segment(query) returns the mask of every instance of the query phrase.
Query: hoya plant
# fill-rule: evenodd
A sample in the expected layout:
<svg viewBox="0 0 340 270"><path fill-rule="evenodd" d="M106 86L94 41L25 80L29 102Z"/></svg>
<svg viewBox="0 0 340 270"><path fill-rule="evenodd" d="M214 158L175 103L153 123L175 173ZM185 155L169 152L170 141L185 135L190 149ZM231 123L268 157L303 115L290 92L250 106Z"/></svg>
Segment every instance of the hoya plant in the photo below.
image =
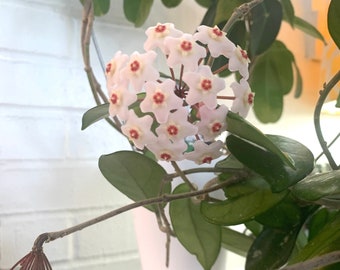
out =
<svg viewBox="0 0 340 270"><path fill-rule="evenodd" d="M105 80L106 93L101 88L90 65L89 47L94 17L105 14L109 9L110 1L82 1L84 8L82 35L82 46L85 68L97 106L87 111L83 116L82 130L104 119L121 135L129 141L132 150L123 150L99 157L99 169L110 184L131 199L132 203L89 221L61 231L44 233L37 238L31 251L11 269L53 269L42 250L44 244L135 208L144 207L153 213L165 235L167 259L165 265L171 262L171 238L176 237L189 253L194 254L204 270L211 269L222 248L246 257L245 269L338 269L340 265L340 168L324 140L320 126L320 111L328 95L340 80L340 70L323 86L314 114L316 131L321 145L329 163L329 169L319 173L315 168L315 158L309 149L298 141L278 135L264 134L245 118L251 108L262 122L274 122L281 116L284 95L289 94L294 84L296 96L302 92L302 80L293 55L276 37L283 19L293 26L323 40L316 28L294 15L293 6L289 0L217 1L196 1L208 9L196 33L184 33L171 22L162 22L145 30L144 51L129 54L119 51L106 63ZM153 1L134 1L124 0L124 10L127 18L137 26L143 25ZM340 15L340 2L332 0L328 10L328 27L336 45L340 47L339 19ZM194 181L196 174L213 173L213 177L207 177L202 188L198 188ZM192 168L181 169L182 160L192 160ZM180 1L164 1L167 7L177 6ZM233 225L244 224L244 232L235 231ZM164 162L174 168L171 173L162 166ZM181 184L173 185L174 178L181 179ZM226 83L225 76L231 77L231 83ZM215 196L215 191L222 191L222 196ZM163 63L161 69L156 63Z"/></svg>

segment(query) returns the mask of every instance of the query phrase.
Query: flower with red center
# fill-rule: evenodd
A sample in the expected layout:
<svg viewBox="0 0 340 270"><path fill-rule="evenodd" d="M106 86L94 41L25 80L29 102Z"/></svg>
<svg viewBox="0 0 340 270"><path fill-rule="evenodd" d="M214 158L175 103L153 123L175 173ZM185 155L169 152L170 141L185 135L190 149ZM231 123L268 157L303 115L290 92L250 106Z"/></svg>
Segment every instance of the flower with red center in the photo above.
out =
<svg viewBox="0 0 340 270"><path fill-rule="evenodd" d="M212 74L210 67L205 65L201 65L196 72L185 72L183 75L183 81L188 85L189 89L188 93L186 97L186 102L191 105L201 102L211 109L215 108L217 104L217 93L225 88L225 83L224 79L220 78L217 76Z"/></svg>
<svg viewBox="0 0 340 270"><path fill-rule="evenodd" d="M199 108L200 120L197 124L199 134L201 134L206 142L213 141L219 135L224 131L226 130L227 125L226 120L226 116L228 112L228 108L224 105L221 105L215 109L210 109L206 106L202 106Z"/></svg>
<svg viewBox="0 0 340 270"><path fill-rule="evenodd" d="M231 72L233 72L238 71L244 79L248 79L249 75L249 71L248 68L250 61L246 51L244 50L239 46L237 46L233 52L233 53L229 59L228 68Z"/></svg>
<svg viewBox="0 0 340 270"><path fill-rule="evenodd" d="M184 158L183 153L187 148L187 147L186 143L182 140L182 141L171 142L165 135L162 135L158 137L155 141L148 144L147 147L151 152L155 154L155 155L158 160L169 161L178 161L183 159Z"/></svg>
<svg viewBox="0 0 340 270"><path fill-rule="evenodd" d="M223 142L219 141L216 141L210 144L207 144L200 140L197 140L193 145L194 150L193 151L184 153L184 155L186 159L194 161L195 163L199 165L204 163L208 163L209 164L215 159L219 157L223 154L221 150L224 146Z"/></svg>
<svg viewBox="0 0 340 270"><path fill-rule="evenodd" d="M129 138L129 140L133 142L135 146L139 149L144 149L145 145L146 145L150 142L156 140L156 136L151 132L151 126L153 122L152 116L148 115L139 118L134 112L133 110L129 110L128 118L126 122L121 128L123 134Z"/></svg>
<svg viewBox="0 0 340 270"><path fill-rule="evenodd" d="M155 26L151 27L149 27L145 32L147 36L147 39L144 44L144 49L147 51L157 48L157 47L161 49L161 50L164 54L168 54L168 51L165 45L164 46L164 41L165 37L169 36L174 37L179 37L184 33L180 31L176 29L175 30L174 24L170 23L165 23L163 24L159 23Z"/></svg>
<svg viewBox="0 0 340 270"><path fill-rule="evenodd" d="M182 103L183 103L182 99L177 96L174 92L175 86L175 82L170 79L166 79L161 83L153 82L149 81L145 83L145 87L146 95L144 99L140 105L142 112L151 112L155 115L156 119L159 123L163 123L167 121L170 111L182 107Z"/></svg>
<svg viewBox="0 0 340 270"><path fill-rule="evenodd" d="M122 70L121 75L124 79L128 79L132 84L135 91L140 92L142 89L145 81L156 81L159 77L159 72L154 68L152 64L154 61L157 55L154 51L149 51L142 54L135 52L130 56L130 59L126 66Z"/></svg>
<svg viewBox="0 0 340 270"><path fill-rule="evenodd" d="M173 142L183 140L188 136L192 136L196 134L198 130L196 126L187 121L188 113L187 109L183 107L182 107L177 110L176 111L169 114L167 122L166 122L162 124L158 127L156 129L156 133L160 136L164 135Z"/></svg>
<svg viewBox="0 0 340 270"><path fill-rule="evenodd" d="M202 25L197 28L198 31L194 34L194 38L204 44L206 44L212 57L219 57L217 56L223 55L229 58L231 55L235 48L235 47L234 43L227 38L225 33L221 31L218 27L219 26L210 27L203 25Z"/></svg>
<svg viewBox="0 0 340 270"><path fill-rule="evenodd" d="M137 95L128 90L128 82L126 81L122 81L118 84L115 84L114 86L109 89L109 113L111 117L116 116L116 115L122 120L126 120L128 116L128 109L129 105L130 105L137 100Z"/></svg>
<svg viewBox="0 0 340 270"><path fill-rule="evenodd" d="M114 84L119 83L121 79L120 76L120 71L124 66L128 60L128 55L124 54L123 55L121 51L118 51L108 64L106 66L106 72L105 72L107 83L107 88L111 88Z"/></svg>
<svg viewBox="0 0 340 270"><path fill-rule="evenodd" d="M238 82L234 82L230 85L233 91L235 96L235 101L234 99L231 109L232 112L239 113L240 116L245 117L246 117L249 111L252 106L254 101L255 93L251 91L251 89L248 83L245 79L241 79L239 83Z"/></svg>
<svg viewBox="0 0 340 270"><path fill-rule="evenodd" d="M205 48L197 44L195 40L192 35L188 34L184 34L180 37L166 37L164 41L165 46L168 48L169 54L167 59L167 63L169 67L174 68L178 65L184 65L184 70L188 71L192 71L196 70L198 66L199 60L206 56L206 52Z"/></svg>

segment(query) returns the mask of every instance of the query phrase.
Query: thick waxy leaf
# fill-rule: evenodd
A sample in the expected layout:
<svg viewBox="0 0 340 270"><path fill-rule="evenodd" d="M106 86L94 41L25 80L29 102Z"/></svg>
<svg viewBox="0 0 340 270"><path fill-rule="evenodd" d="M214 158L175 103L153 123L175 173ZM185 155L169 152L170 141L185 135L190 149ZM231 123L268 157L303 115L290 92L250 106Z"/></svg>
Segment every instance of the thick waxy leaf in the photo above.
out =
<svg viewBox="0 0 340 270"><path fill-rule="evenodd" d="M215 21L214 24L219 24L219 23L227 21L230 17L235 9L245 2L241 0L219 0L217 5Z"/></svg>
<svg viewBox="0 0 340 270"><path fill-rule="evenodd" d="M286 198L279 203L264 213L260 215L255 218L258 222L266 226L267 227L279 229L285 229L300 225L302 214L301 210L298 206L295 201L292 200L291 196L287 196Z"/></svg>
<svg viewBox="0 0 340 270"><path fill-rule="evenodd" d="M261 178L257 176L255 176L240 183L229 187L224 190L228 198L228 199L224 201L215 203L211 203L203 201L201 204L201 212L207 219L210 222L223 225L237 225L246 222L263 213L278 203L286 196L288 192L287 190L279 193L272 193L268 184Z"/></svg>
<svg viewBox="0 0 340 270"><path fill-rule="evenodd" d="M178 6L181 2L183 0L162 0L162 2L164 5L165 6L169 8L172 8Z"/></svg>
<svg viewBox="0 0 340 270"><path fill-rule="evenodd" d="M110 0L93 0L94 10L94 15L96 16L100 16L104 15L109 12L110 6ZM84 0L80 0L80 1L83 5L84 1Z"/></svg>
<svg viewBox="0 0 340 270"><path fill-rule="evenodd" d="M340 27L339 29L340 21L340 2L337 0L332 0L329 6L327 17L328 28L331 36L333 39L338 48L340 49Z"/></svg>
<svg viewBox="0 0 340 270"><path fill-rule="evenodd" d="M245 270L257 270L261 269L272 270L277 269L281 266L285 264L289 257L294 247L299 228L300 227L295 227L287 231L269 228L266 228L258 235L250 249L247 256Z"/></svg>
<svg viewBox="0 0 340 270"><path fill-rule="evenodd" d="M222 230L222 245L224 248L237 254L245 257L253 241L253 238L249 236L239 232L231 229L227 227L223 227Z"/></svg>
<svg viewBox="0 0 340 270"><path fill-rule="evenodd" d="M340 250L340 212L338 212L336 216L324 226L322 230L320 230L318 234L312 239L307 244L296 256L289 261L289 264L293 264L298 262L305 261L312 258L326 254L330 252ZM339 269L340 263L335 266L327 269Z"/></svg>
<svg viewBox="0 0 340 270"><path fill-rule="evenodd" d="M253 8L251 12L252 16L252 21L250 25L250 39L251 41L250 46L250 55L254 56L262 53L268 49L275 40L280 28L282 19L282 7L279 1L275 0L264 0L263 2L257 5Z"/></svg>
<svg viewBox="0 0 340 270"><path fill-rule="evenodd" d="M314 175L307 177L295 185L292 189L293 194L297 197L302 200L309 201L315 201L320 199L324 197L332 196L340 194L340 170L332 171L324 173Z"/></svg>
<svg viewBox="0 0 340 270"><path fill-rule="evenodd" d="M134 23L135 27L139 27L143 25L149 14L153 3L153 0L124 0L124 5L123 5L125 16L130 22Z"/></svg>
<svg viewBox="0 0 340 270"><path fill-rule="evenodd" d="M287 21L291 26L293 29L294 27L294 23L295 13L294 8L291 2L291 0L282 0L280 1L282 6L283 12L283 19Z"/></svg>
<svg viewBox="0 0 340 270"><path fill-rule="evenodd" d="M265 135L258 129L249 122L237 114L229 111L227 115L227 130L231 133L251 142L265 149L280 158L280 160L292 168L294 168L294 164L293 164L291 159L286 155Z"/></svg>
<svg viewBox="0 0 340 270"><path fill-rule="evenodd" d="M223 160L220 161L216 163L215 167L218 168L232 168L239 169L244 168L244 165L235 158L234 156L230 155L228 157Z"/></svg>
<svg viewBox="0 0 340 270"><path fill-rule="evenodd" d="M90 126L92 124L100 120L109 116L109 104L107 103L95 107L91 109L86 112L85 113L82 118L82 125L81 129L83 130Z"/></svg>
<svg viewBox="0 0 340 270"><path fill-rule="evenodd" d="M120 151L107 155L102 155L99 159L99 168L104 177L115 187L121 192L134 201L140 201L149 198L159 196L162 186L162 193L171 193L171 185L169 182L162 184L162 180L165 176L166 172L163 167L151 159L139 153L131 151ZM146 206L147 209L156 212L158 207L152 205L150 206Z"/></svg>
<svg viewBox="0 0 340 270"><path fill-rule="evenodd" d="M200 204L192 199L190 198L178 200L170 202L170 217L175 232L178 239L189 252L195 255L202 266L206 270L210 269L216 260L220 251L221 243L221 230L220 226L217 226L206 221L200 212ZM191 189L185 184L182 184L175 188L173 193L176 194L187 192Z"/></svg>
<svg viewBox="0 0 340 270"><path fill-rule="evenodd" d="M293 64L295 71L296 82L295 83L295 89L294 96L295 98L299 98L301 96L303 88L303 83L301 74L299 69L295 61L295 59L294 57Z"/></svg>
<svg viewBox="0 0 340 270"><path fill-rule="evenodd" d="M326 224L332 220L337 213L326 208L322 208L319 210L311 217L306 225L308 229L308 241L312 240L323 228Z"/></svg>
<svg viewBox="0 0 340 270"><path fill-rule="evenodd" d="M306 177L314 168L314 159L313 155L308 148L296 141L286 137L273 135L267 135L271 140L278 147L284 152L288 154L293 161L296 169L293 169L284 164L277 156L272 153L260 148L255 145L237 137L232 135L229 135L226 140L227 147L234 156L241 162L248 167L262 176L270 185L273 192L279 192L286 189Z"/></svg>
<svg viewBox="0 0 340 270"><path fill-rule="evenodd" d="M197 3L202 6L208 8L215 2L217 1L211 0L196 0Z"/></svg>
<svg viewBox="0 0 340 270"><path fill-rule="evenodd" d="M217 3L218 2L214 1L210 4L212 5L209 4L208 8L200 24L201 25L214 26L214 22L216 13Z"/></svg>
<svg viewBox="0 0 340 270"><path fill-rule="evenodd" d="M252 90L256 95L254 102L254 110L256 115L259 120L265 123L272 122L276 122L281 116L283 108L283 95L288 94L292 88L293 84L293 69L292 65L294 59L292 54L282 42L276 40L268 50L257 59L253 66L253 72L252 72L249 80Z"/></svg>
<svg viewBox="0 0 340 270"><path fill-rule="evenodd" d="M326 42L324 38L317 28L316 29L313 25L299 17L296 17L295 15L294 22L294 26L298 29L302 31L311 36L320 40L326 45Z"/></svg>

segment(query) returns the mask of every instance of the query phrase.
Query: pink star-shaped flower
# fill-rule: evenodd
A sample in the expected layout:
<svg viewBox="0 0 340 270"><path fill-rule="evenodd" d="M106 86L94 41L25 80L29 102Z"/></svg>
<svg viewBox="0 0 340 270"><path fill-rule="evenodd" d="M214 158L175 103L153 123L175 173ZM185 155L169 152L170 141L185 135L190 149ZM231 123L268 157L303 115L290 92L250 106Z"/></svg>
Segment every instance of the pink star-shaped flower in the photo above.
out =
<svg viewBox="0 0 340 270"><path fill-rule="evenodd" d="M154 61L157 55L154 51L148 51L148 52L141 54L137 52L132 53L129 61L125 67L121 70L122 79L128 79L132 84L135 91L140 92L142 89L145 81L156 81L159 77L159 72L154 68L152 64Z"/></svg>
<svg viewBox="0 0 340 270"><path fill-rule="evenodd" d="M245 79L241 79L239 83L238 82L234 82L230 85L233 91L235 96L235 101L234 99L231 109L232 112L239 113L240 116L245 117L247 116L249 111L252 106L254 101L255 93L251 91L251 89L248 83Z"/></svg>
<svg viewBox="0 0 340 270"><path fill-rule="evenodd" d="M118 51L108 64L107 63L105 72L107 83L107 87L108 89L112 87L115 84L120 82L120 72L121 68L125 65L128 60L128 55L124 54L120 51Z"/></svg>
<svg viewBox="0 0 340 270"><path fill-rule="evenodd" d="M156 136L151 132L151 126L153 122L153 118L149 115L144 116L140 118L138 117L137 116L133 110L130 110L128 115L128 119L124 125L121 128L123 134L128 137L129 140L133 142L135 146L139 149L144 149L145 145L156 140Z"/></svg>
<svg viewBox="0 0 340 270"><path fill-rule="evenodd" d="M160 48L163 53L167 55L169 53L168 50L164 44L164 39L169 36L174 37L178 37L182 35L183 33L182 31L175 29L174 24L172 23L166 23L162 24L157 22L157 26L149 27L145 32L147 36L147 39L144 44L144 49L147 51L151 50L155 48Z"/></svg>
<svg viewBox="0 0 340 270"><path fill-rule="evenodd" d="M157 137L157 139L152 143L148 143L147 147L151 152L155 154L155 155L158 160L169 161L177 161L182 160L184 159L183 152L187 149L187 145L184 141L180 141L172 142L164 135Z"/></svg>
<svg viewBox="0 0 340 270"><path fill-rule="evenodd" d="M207 144L200 140L198 140L193 144L194 150L194 151L184 153L184 155L186 159L194 161L195 163L199 165L204 163L208 163L209 164L215 159L219 157L223 154L221 150L222 149L224 144L220 141L216 141L210 144Z"/></svg>
<svg viewBox="0 0 340 270"><path fill-rule="evenodd" d="M208 142L213 140L224 131L226 130L227 123L226 122L226 117L228 110L228 108L224 105L222 105L217 108L212 110L205 106L203 106L199 108L199 112L201 120L200 121L197 125L199 132L199 134L203 135L204 141Z"/></svg>
<svg viewBox="0 0 340 270"><path fill-rule="evenodd" d="M136 93L132 93L128 88L128 82L126 81L120 81L122 82L116 84L109 89L109 112L110 116L116 116L116 115L122 120L126 120L128 117L128 106L130 105L137 100L137 96Z"/></svg>
<svg viewBox="0 0 340 270"><path fill-rule="evenodd" d="M186 97L186 102L190 105L197 104L195 103L203 102L208 108L213 109L217 106L217 99L216 97L218 92L224 89L225 85L225 81L217 76L212 74L210 67L204 65L199 67L196 72L185 72L183 75L183 80L189 87L188 93Z"/></svg>
<svg viewBox="0 0 340 270"><path fill-rule="evenodd" d="M250 61L246 51L244 50L239 46L237 46L233 52L229 59L228 68L231 72L233 72L237 71L241 74L244 79L248 79L249 75L249 71L248 68Z"/></svg>
<svg viewBox="0 0 340 270"><path fill-rule="evenodd" d="M182 140L188 136L192 136L196 134L198 130L196 126L187 121L188 116L188 112L186 108L182 107L176 111L172 113L169 114L168 120L167 122L162 124L158 127L156 129L156 133L160 136L164 135L173 142L176 142Z"/></svg>
<svg viewBox="0 0 340 270"><path fill-rule="evenodd" d="M194 38L198 40L204 44L207 44L209 50L212 57L217 57L221 55L223 55L229 58L236 47L235 44L226 37L226 33L222 32L218 27L219 26L210 27L203 25L202 25L197 28L198 32L194 33Z"/></svg>
<svg viewBox="0 0 340 270"><path fill-rule="evenodd" d="M143 112L151 112L155 114L156 120L160 123L164 123L167 121L170 110L177 109L181 107L183 102L174 92L176 82L170 79L165 79L162 83L154 82L146 82L144 86L146 91L146 95L145 99L141 102L140 107Z"/></svg>
<svg viewBox="0 0 340 270"><path fill-rule="evenodd" d="M169 49L169 54L167 59L167 63L169 67L173 68L177 65L184 65L184 70L188 71L192 71L196 70L198 66L199 60L206 56L206 52L205 48L197 44L195 40L191 34L184 34L180 37L166 37L164 41L165 46Z"/></svg>

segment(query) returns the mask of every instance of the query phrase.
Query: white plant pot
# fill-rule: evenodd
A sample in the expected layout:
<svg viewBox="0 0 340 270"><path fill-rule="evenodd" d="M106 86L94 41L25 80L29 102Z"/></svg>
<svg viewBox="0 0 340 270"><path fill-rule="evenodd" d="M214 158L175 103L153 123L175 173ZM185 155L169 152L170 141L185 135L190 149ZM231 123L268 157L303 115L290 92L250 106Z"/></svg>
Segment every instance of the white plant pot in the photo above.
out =
<svg viewBox="0 0 340 270"><path fill-rule="evenodd" d="M167 268L165 264L166 260L166 233L160 232L155 215L155 214L151 212L143 207L139 207L133 211L136 235L139 251L142 270L198 270L203 269L199 263L195 255L190 254L175 237L171 237L169 267ZM226 250L222 250L212 270L226 270ZM195 176L195 183L200 187L202 187L202 182L206 182L207 175L200 176L199 177ZM180 163L181 169L183 166L187 168L187 163ZM168 171L173 171L167 164L165 167ZM173 186L177 185L173 182Z"/></svg>

